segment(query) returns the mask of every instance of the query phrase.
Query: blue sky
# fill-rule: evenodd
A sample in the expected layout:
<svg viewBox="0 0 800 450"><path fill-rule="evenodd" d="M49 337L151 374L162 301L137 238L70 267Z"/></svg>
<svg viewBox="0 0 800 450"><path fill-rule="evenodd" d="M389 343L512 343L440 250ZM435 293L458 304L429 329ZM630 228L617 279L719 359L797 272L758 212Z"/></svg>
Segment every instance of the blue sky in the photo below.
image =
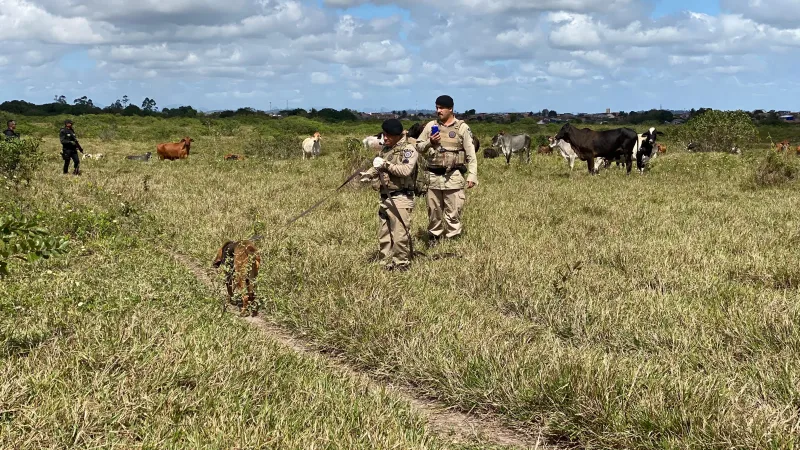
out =
<svg viewBox="0 0 800 450"><path fill-rule="evenodd" d="M445 92L455 98L457 111L534 111L546 108L564 112L695 108L796 110L796 78L800 49L800 11L795 0L715 0L711 1L611 0L495 0L491 2L451 0L444 9L420 0L177 0L71 0L67 9L62 0L0 0L0 39L6 52L0 56L0 75L5 81L0 100L22 99L43 104L62 94L70 100L86 95L101 106L127 95L138 105L146 97L154 98L160 108L189 104L205 110L245 107L351 108L364 111L429 108L437 96Z"/></svg>

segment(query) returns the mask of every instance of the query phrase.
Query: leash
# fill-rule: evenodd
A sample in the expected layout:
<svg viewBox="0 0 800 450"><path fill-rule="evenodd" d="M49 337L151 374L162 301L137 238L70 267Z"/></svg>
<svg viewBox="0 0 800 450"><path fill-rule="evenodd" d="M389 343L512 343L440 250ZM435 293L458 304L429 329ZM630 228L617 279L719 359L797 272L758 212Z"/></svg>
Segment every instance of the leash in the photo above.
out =
<svg viewBox="0 0 800 450"><path fill-rule="evenodd" d="M298 215L294 217L281 227L277 232L285 231L295 222L308 214L319 206L335 194L351 181L364 170L360 168L352 174L334 190ZM265 235L254 235L248 240L257 241L263 239Z"/></svg>

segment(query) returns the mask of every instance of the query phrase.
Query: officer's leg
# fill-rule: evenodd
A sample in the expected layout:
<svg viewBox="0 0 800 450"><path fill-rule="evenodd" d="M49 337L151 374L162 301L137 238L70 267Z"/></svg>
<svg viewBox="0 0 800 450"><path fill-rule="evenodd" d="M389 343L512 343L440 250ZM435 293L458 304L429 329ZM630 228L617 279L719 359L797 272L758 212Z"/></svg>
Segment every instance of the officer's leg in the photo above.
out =
<svg viewBox="0 0 800 450"><path fill-rule="evenodd" d="M382 202L379 208L378 215L379 220L378 233L377 233L382 264L387 264L391 261L392 241L388 216L387 209L383 202Z"/></svg>
<svg viewBox="0 0 800 450"><path fill-rule="evenodd" d="M436 189L429 189L426 196L427 200L428 218L429 218L428 229L429 236L435 238L441 237L445 231L443 221L443 217L444 201L443 197L444 191Z"/></svg>
<svg viewBox="0 0 800 450"><path fill-rule="evenodd" d="M389 211L389 223L391 230L393 244L392 249L392 262L395 267L401 267L410 265L411 256L410 245L410 229L407 233L405 226L411 226L411 213L413 206L413 202L408 200L400 199L395 199L395 201L402 223L393 209Z"/></svg>
<svg viewBox="0 0 800 450"><path fill-rule="evenodd" d="M80 159L77 152L73 152L71 155L72 160L74 164L74 172L72 172L76 175L80 175L79 167L80 163Z"/></svg>
<svg viewBox="0 0 800 450"><path fill-rule="evenodd" d="M63 173L64 174L68 174L70 159L69 155L66 153L62 152L62 159L64 160Z"/></svg>
<svg viewBox="0 0 800 450"><path fill-rule="evenodd" d="M461 216L465 201L465 194L464 189L460 189L456 190L452 190L444 191L444 216L447 228L447 231L445 237L450 238L460 235L462 230Z"/></svg>

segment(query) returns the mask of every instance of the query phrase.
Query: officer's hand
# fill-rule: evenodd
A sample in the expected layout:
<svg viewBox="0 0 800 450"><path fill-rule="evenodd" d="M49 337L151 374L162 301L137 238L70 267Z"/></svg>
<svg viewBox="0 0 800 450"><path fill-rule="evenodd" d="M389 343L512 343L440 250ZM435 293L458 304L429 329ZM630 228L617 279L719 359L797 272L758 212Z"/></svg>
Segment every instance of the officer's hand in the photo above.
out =
<svg viewBox="0 0 800 450"><path fill-rule="evenodd" d="M467 189L471 189L472 188L475 186L475 182L469 181L467 183Z"/></svg>
<svg viewBox="0 0 800 450"><path fill-rule="evenodd" d="M367 182L371 181L371 177L368 172L360 172L359 174L361 177L359 181L362 182Z"/></svg>
<svg viewBox="0 0 800 450"><path fill-rule="evenodd" d="M436 134L431 135L430 140L431 143L437 145L440 143L440 138L441 140L440 133L438 132L434 133Z"/></svg>
<svg viewBox="0 0 800 450"><path fill-rule="evenodd" d="M373 161L373 167L377 169L378 169L382 168L385 164L386 162L383 158L379 157L376 157Z"/></svg>

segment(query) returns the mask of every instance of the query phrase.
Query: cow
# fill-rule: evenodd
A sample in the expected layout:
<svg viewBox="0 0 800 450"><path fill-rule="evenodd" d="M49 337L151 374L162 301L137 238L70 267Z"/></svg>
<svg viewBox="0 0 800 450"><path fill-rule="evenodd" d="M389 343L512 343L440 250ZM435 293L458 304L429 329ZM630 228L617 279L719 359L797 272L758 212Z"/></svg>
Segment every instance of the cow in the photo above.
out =
<svg viewBox="0 0 800 450"><path fill-rule="evenodd" d="M641 134L637 139L638 150L636 152L637 169L642 173L643 173L648 162L656 156L658 152L653 152L656 139L658 135L663 135L664 133L655 129L655 127L650 127L647 132Z"/></svg>
<svg viewBox="0 0 800 450"><path fill-rule="evenodd" d="M540 145L538 149L537 150L537 154L552 154L552 147L551 147L547 145Z"/></svg>
<svg viewBox="0 0 800 450"><path fill-rule="evenodd" d="M587 162L588 170L591 175L599 172L595 167L595 158L602 157L610 161L616 159L620 156L624 156L628 175L632 167L632 153L637 144L637 134L634 130L627 128L621 128L603 131L595 131L587 128L579 129L566 122L554 139L557 140L562 139L570 144L580 159Z"/></svg>
<svg viewBox="0 0 800 450"><path fill-rule="evenodd" d="M491 147L485 147L484 150L484 158L495 158L499 156L500 154L499 150L495 148L490 146Z"/></svg>
<svg viewBox="0 0 800 450"><path fill-rule="evenodd" d="M219 249L212 263L212 267L218 268L222 266L225 279L228 303L230 303L234 294L234 285L238 291L244 291L242 297L242 306L239 315L244 316L249 315L248 304L255 300L254 284L258 275L259 269L262 261L257 249L251 239L241 241L227 241Z"/></svg>
<svg viewBox="0 0 800 450"><path fill-rule="evenodd" d="M412 137L410 138L418 139L424 129L424 125L423 124L419 122L415 122L407 131L407 136Z"/></svg>
<svg viewBox="0 0 800 450"><path fill-rule="evenodd" d="M151 157L151 152L148 152L142 155L130 155L126 156L126 159L131 160L135 160L148 161Z"/></svg>
<svg viewBox="0 0 800 450"><path fill-rule="evenodd" d="M320 144L321 136L319 132L315 132L313 136L305 139L302 144L302 159L305 160L307 154L312 158L314 158L320 154Z"/></svg>
<svg viewBox="0 0 800 450"><path fill-rule="evenodd" d="M368 136L363 139L362 143L364 147L364 150L370 150L368 149L379 150L384 144L384 137L382 132L375 135Z"/></svg>
<svg viewBox="0 0 800 450"><path fill-rule="evenodd" d="M800 147L799 145L796 149L796 153L799 157L800 155Z"/></svg>
<svg viewBox="0 0 800 450"><path fill-rule="evenodd" d="M661 154L665 154L667 151L667 146L663 144L656 144L657 148L657 153Z"/></svg>
<svg viewBox="0 0 800 450"><path fill-rule="evenodd" d="M244 160L247 158L243 155L233 154L227 154L222 158L225 160Z"/></svg>
<svg viewBox="0 0 800 450"><path fill-rule="evenodd" d="M781 152L788 152L788 151L790 147L790 142L785 139L777 144L776 145L776 151Z"/></svg>
<svg viewBox="0 0 800 450"><path fill-rule="evenodd" d="M191 143L194 140L187 136L176 143L162 143L157 145L157 152L160 160L168 159L166 160L184 159L189 156Z"/></svg>
<svg viewBox="0 0 800 450"><path fill-rule="evenodd" d="M505 157L508 165L510 164L510 160L513 153L526 154L528 164L530 161L530 155L531 139L528 134L508 135L503 131L492 138L492 147L497 148L502 152Z"/></svg>
<svg viewBox="0 0 800 450"><path fill-rule="evenodd" d="M567 161L570 167L570 170L573 170L574 162L577 157L577 155L572 148L570 144L562 139L557 140L553 137L549 137L550 144L549 145L551 148L557 146L559 147L560 153L563 158Z"/></svg>

